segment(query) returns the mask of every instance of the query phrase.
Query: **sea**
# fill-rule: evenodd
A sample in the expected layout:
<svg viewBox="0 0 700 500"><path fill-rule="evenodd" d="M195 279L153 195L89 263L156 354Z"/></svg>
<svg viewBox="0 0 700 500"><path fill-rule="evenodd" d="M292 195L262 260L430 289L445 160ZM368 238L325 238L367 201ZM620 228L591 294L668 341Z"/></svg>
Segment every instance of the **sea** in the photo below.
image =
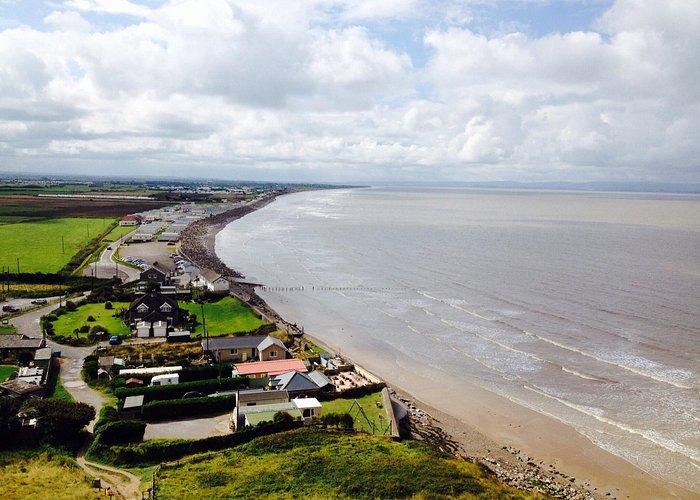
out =
<svg viewBox="0 0 700 500"><path fill-rule="evenodd" d="M361 188L302 192L282 196L266 207L232 223L217 235L216 251L224 262L261 286L258 293L286 318L341 352L361 360L366 353L386 364L415 367L417 373L438 373L453 380L464 380L566 423L604 449L665 480L700 493L700 195L427 188Z"/></svg>

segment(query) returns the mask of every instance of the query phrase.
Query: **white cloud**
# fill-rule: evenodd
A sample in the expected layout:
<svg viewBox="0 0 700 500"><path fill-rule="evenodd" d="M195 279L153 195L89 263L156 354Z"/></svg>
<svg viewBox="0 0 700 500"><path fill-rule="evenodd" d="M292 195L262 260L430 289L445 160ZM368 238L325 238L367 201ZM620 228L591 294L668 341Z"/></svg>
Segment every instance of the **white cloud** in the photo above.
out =
<svg viewBox="0 0 700 500"><path fill-rule="evenodd" d="M410 53L387 24L431 11L425 2L330 1L173 0L153 9L125 0L71 0L45 17L41 26L0 30L0 154L6 159L52 157L76 165L93 162L182 166L188 174L219 164L261 172L269 168L288 177L318 175L325 179L414 177L487 180L502 178L633 178L699 181L700 135L700 1L616 1L592 30L533 37L517 32L486 36L462 27L479 8L479 1L464 6L448 2L449 12L435 12L430 26L453 26L422 31L428 62ZM383 36L371 26L381 20Z"/></svg>

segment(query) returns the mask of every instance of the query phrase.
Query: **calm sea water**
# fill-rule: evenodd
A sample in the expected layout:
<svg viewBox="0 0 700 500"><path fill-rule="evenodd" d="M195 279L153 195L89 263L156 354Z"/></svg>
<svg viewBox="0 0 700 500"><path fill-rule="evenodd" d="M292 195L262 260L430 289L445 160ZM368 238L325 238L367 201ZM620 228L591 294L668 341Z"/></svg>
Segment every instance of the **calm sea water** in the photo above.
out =
<svg viewBox="0 0 700 500"><path fill-rule="evenodd" d="M413 364L418 372L437 370L451 377L462 378L571 425L600 446L661 477L700 492L700 198L691 196L442 189L360 189L301 193L282 197L271 205L229 225L217 238L217 251L225 263L271 288L261 293L279 312L343 351L361 358L363 352L382 357L389 363Z"/></svg>

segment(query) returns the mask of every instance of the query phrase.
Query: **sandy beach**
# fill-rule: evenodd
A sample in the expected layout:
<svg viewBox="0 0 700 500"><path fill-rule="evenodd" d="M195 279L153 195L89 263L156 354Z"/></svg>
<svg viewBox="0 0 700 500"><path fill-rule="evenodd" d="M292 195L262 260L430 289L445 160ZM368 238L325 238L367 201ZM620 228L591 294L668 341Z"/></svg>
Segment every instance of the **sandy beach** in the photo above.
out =
<svg viewBox="0 0 700 500"><path fill-rule="evenodd" d="M518 486L529 478L546 478L561 485L561 496L569 498L630 498L635 499L700 498L698 494L657 479L626 461L602 449L567 425L555 419L533 411L474 385L457 384L445 378L432 379L430 373L418 373L412 368L364 351L355 355L346 348L342 353L382 378L403 397L411 400L434 419L421 424L437 426L459 444L459 449L449 451L486 464L506 482ZM225 276L239 278L241 274L225 266L215 254L214 245L216 234L228 223L274 200L272 196L245 210L235 210L193 225L183 239L183 253L200 266L214 269ZM252 286L233 283L232 291L275 323L294 329L257 294ZM322 332L306 332L312 341L336 351L338 346L328 345ZM417 426L421 425L420 419L415 419Z"/></svg>

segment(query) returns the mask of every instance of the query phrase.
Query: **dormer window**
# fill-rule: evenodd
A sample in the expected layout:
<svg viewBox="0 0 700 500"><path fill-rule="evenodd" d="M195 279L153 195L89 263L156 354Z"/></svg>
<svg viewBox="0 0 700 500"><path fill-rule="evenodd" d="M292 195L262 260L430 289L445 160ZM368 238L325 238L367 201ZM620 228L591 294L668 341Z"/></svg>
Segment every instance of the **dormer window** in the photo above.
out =
<svg viewBox="0 0 700 500"><path fill-rule="evenodd" d="M145 304L141 303L136 309L139 313L143 313L148 311L149 309L149 307Z"/></svg>
<svg viewBox="0 0 700 500"><path fill-rule="evenodd" d="M160 311L165 313L170 312L172 311L172 307L167 303L163 303L160 307Z"/></svg>

